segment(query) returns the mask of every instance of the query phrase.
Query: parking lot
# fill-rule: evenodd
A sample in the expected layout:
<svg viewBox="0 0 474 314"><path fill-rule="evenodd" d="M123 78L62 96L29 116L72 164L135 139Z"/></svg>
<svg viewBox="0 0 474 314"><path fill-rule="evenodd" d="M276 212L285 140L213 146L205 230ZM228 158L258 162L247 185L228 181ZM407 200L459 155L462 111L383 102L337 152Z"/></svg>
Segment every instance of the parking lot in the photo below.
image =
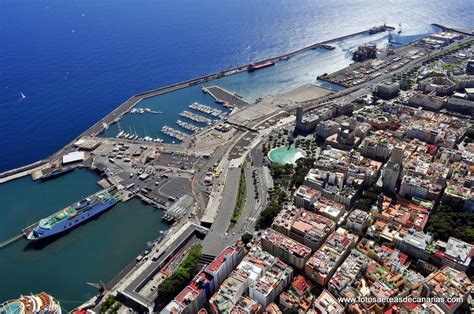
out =
<svg viewBox="0 0 474 314"><path fill-rule="evenodd" d="M135 144L126 145L105 143L102 147L102 151L96 150L95 166L101 169L108 169L107 171L117 183L122 185L129 191L127 196L132 197L139 193L147 198L163 209L167 209L177 200L183 196L192 194L191 185L192 174L184 170L193 167L200 158L175 154L161 154L153 147ZM159 156L152 163L147 161L156 157Z"/></svg>
<svg viewBox="0 0 474 314"><path fill-rule="evenodd" d="M199 158L195 157L178 154L174 154L162 153L154 162L154 164L160 166L166 167L170 167L182 169L192 169L199 159Z"/></svg>

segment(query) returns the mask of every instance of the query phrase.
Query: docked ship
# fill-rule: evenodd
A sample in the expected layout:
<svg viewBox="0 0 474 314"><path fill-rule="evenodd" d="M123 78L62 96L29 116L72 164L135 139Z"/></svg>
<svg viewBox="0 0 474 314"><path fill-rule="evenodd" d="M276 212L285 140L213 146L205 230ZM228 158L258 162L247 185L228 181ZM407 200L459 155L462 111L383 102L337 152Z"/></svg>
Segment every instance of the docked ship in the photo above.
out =
<svg viewBox="0 0 474 314"><path fill-rule="evenodd" d="M31 231L27 237L30 240L38 240L63 232L83 222L108 209L117 203L117 199L109 193L110 189L106 190L103 190L88 197L54 214L40 220L37 226Z"/></svg>
<svg viewBox="0 0 474 314"><path fill-rule="evenodd" d="M67 168L65 169L58 169L51 172L50 173L43 176L41 178L42 181L45 181L57 178L58 177L71 172L75 169L73 168Z"/></svg>
<svg viewBox="0 0 474 314"><path fill-rule="evenodd" d="M329 50L333 50L337 47L325 44L317 44L315 45L310 49L316 50L314 49L320 49L318 48Z"/></svg>
<svg viewBox="0 0 474 314"><path fill-rule="evenodd" d="M385 31L387 27L385 23L384 25L376 27L373 27L369 29L369 34L375 34L380 32L384 32Z"/></svg>
<svg viewBox="0 0 474 314"><path fill-rule="evenodd" d="M248 72L252 72L258 70L271 66L275 65L275 62L271 61L266 61L264 62L256 63L248 65L247 70Z"/></svg>
<svg viewBox="0 0 474 314"><path fill-rule="evenodd" d="M34 295L26 296L22 296L17 299L8 301L0 304L0 313L10 314L37 313L45 313L60 314L62 313L60 305L58 301L51 296L44 292Z"/></svg>

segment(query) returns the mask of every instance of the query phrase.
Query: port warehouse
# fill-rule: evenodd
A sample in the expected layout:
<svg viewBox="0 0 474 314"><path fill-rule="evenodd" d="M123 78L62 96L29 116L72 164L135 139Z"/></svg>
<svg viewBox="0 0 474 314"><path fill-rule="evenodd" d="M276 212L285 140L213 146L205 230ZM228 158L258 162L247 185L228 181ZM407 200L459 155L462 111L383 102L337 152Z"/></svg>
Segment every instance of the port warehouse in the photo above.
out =
<svg viewBox="0 0 474 314"><path fill-rule="evenodd" d="M152 307L157 296L157 294L153 292L153 296L146 296L144 291L142 291L149 282L173 259L176 254L193 240L199 239L203 239L207 233L207 229L193 223L186 223L175 233L175 239L168 240L169 243L164 243L156 253L150 253L151 260L151 264L145 269L134 279L123 288L118 290L118 298L124 302L124 303L131 302L143 308L143 310L147 310Z"/></svg>

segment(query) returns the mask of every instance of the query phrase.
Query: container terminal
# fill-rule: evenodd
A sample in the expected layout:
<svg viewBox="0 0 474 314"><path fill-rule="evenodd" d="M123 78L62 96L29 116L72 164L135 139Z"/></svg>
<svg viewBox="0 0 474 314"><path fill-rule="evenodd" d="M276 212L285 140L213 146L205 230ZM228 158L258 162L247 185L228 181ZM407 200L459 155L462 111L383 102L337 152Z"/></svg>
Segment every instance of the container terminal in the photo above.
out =
<svg viewBox="0 0 474 314"><path fill-rule="evenodd" d="M307 110L323 107L330 103L343 111L344 106L334 102L339 99L350 101L371 92L366 85L381 82L395 73L409 70L437 53L414 42L405 46L394 48L393 53L386 57L386 51L377 54L380 64L369 74L363 74L358 83L354 81L341 91L328 93L321 97L313 99L298 98L298 101L288 101L296 97L294 92L268 97L256 103L251 104L240 97L217 86L204 87L202 91L208 93L219 103L235 108L219 125L206 127L192 135L164 125L162 132L177 139L179 144L167 144L138 138L130 132L124 132L116 138L105 138L97 137L107 126L117 121L143 99L151 97L247 70L247 66L176 84L133 96L62 149L45 160L0 174L0 183L27 175L39 180L74 167L86 167L102 174L100 185L105 189L116 188L117 199L126 202L129 198L137 197L154 207L165 211L164 219L173 224L167 235L159 234L150 247L145 250L106 286L105 290L84 305L81 309L99 310L101 299L108 294L116 295L129 308L136 311L157 311L157 286L180 261L180 256L196 243L203 243L203 264L209 263L228 245L233 243L248 230L252 230L261 210L266 207L268 187L272 185L267 166L259 163L259 145L270 133L283 127L294 126L296 109L302 105ZM233 229L228 233L232 212L226 209L235 207L237 189L242 172L244 161L248 158L252 160L252 171L258 175L254 185L246 181L252 194L255 189L261 196L258 203L248 202ZM263 61L277 62L281 57L289 57L318 45L329 44L341 38L309 46L293 53ZM353 68L362 66L359 61L337 75L348 75ZM23 237L38 225L34 224L24 229ZM15 240L18 236L1 243L0 247L5 246ZM453 44L466 43L470 38L463 38ZM370 32L366 30L343 38ZM206 117L189 112L194 117ZM385 74L387 65L392 70ZM311 87L305 87L300 93Z"/></svg>

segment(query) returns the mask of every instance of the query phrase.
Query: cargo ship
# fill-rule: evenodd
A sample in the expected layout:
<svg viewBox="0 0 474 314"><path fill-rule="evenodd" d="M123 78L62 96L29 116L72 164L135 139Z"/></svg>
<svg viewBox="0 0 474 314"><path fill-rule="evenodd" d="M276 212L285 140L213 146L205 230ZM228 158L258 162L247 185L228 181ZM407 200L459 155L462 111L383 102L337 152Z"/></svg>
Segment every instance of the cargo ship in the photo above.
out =
<svg viewBox="0 0 474 314"><path fill-rule="evenodd" d="M108 209L117 203L117 199L108 192L113 188L109 188L109 189L98 192L54 214L40 220L37 226L31 231L27 237L30 240L39 240L65 231L83 222Z"/></svg>
<svg viewBox="0 0 474 314"><path fill-rule="evenodd" d="M10 314L37 313L44 313L61 314L62 312L59 302L51 296L44 292L34 295L26 296L22 296L17 299L8 301L0 304L0 313Z"/></svg>
<svg viewBox="0 0 474 314"><path fill-rule="evenodd" d="M275 65L275 62L271 61L266 61L264 62L256 63L248 65L247 70L248 72L252 72L258 70L271 66Z"/></svg>

